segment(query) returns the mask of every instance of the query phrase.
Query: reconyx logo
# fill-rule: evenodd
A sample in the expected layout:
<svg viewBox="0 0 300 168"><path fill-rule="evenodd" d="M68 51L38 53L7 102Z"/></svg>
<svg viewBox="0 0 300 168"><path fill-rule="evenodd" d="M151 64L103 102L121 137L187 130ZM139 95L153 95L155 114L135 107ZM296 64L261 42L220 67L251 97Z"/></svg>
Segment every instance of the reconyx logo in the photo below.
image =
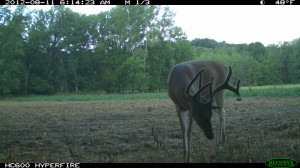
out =
<svg viewBox="0 0 300 168"><path fill-rule="evenodd" d="M292 159L284 158L272 158L274 159L270 159L265 162L266 165L272 168L280 167L283 168L290 168L295 167L298 163L298 162Z"/></svg>

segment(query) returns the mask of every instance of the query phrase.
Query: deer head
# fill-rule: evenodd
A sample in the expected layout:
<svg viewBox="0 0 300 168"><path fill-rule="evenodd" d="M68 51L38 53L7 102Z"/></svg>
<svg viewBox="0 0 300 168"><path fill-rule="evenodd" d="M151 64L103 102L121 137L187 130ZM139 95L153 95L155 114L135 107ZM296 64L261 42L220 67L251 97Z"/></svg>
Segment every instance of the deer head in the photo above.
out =
<svg viewBox="0 0 300 168"><path fill-rule="evenodd" d="M202 81L202 77L204 69L201 69L198 73L191 81L188 85L186 89L186 93L190 99L192 115L196 122L203 131L205 135L208 139L213 139L214 135L212 129L211 120L212 114L212 110L220 108L220 106L217 106L213 105L215 95L219 92L225 89L227 89L233 92L238 96L237 100L240 101L241 97L239 91L240 80L237 81L237 85L236 88L232 87L228 83L232 73L230 65L229 67L229 71L227 76L224 82L213 90L212 86L214 78L213 76L210 81L206 84L203 86L201 86ZM190 89L191 87L198 77L199 75L199 84L198 91L194 94L190 94ZM209 90L208 94L203 95L200 93L206 89L207 87Z"/></svg>

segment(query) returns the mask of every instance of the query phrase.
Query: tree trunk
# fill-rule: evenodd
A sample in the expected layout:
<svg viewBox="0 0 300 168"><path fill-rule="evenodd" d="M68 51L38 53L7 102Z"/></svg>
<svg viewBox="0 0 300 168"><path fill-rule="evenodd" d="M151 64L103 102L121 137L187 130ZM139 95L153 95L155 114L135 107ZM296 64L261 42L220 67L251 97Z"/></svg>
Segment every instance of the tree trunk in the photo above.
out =
<svg viewBox="0 0 300 168"><path fill-rule="evenodd" d="M31 63L26 70L26 66L25 69L25 74L24 87L25 91L24 89L25 94L24 92L25 96L27 96L27 91L28 83L29 71L31 67Z"/></svg>

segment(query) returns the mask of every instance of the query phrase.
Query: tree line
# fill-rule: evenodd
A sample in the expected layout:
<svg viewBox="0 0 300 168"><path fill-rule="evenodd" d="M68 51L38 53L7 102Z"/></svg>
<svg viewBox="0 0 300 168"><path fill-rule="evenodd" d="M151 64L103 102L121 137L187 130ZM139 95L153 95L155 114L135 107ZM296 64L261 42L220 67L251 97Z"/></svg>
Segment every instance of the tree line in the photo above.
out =
<svg viewBox="0 0 300 168"><path fill-rule="evenodd" d="M228 44L225 42L217 42L211 39L195 39L191 41L191 45L196 46L196 55L197 59L206 59L219 60L227 65L231 65L233 69L233 81L236 81L239 77L243 86L259 86L264 85L287 84L295 84L300 82L300 37L290 42L283 42L277 45L273 44L265 47L262 43L258 42L247 44Z"/></svg>
<svg viewBox="0 0 300 168"><path fill-rule="evenodd" d="M49 11L37 10L30 11L26 6L17 6L13 11L10 6L0 6L0 96L16 95L47 94L81 92L89 92L104 91L108 93L114 92L157 91L164 90L171 67L177 63L197 59L209 59L218 60L233 67L233 80L240 78L243 85L260 85L298 83L300 71L300 39L295 39L294 41L266 47L259 42L249 44L228 44L224 42L217 42L211 39L196 39L189 41L180 27L175 26L173 19L176 14L167 7L150 5L152 6L117 6L108 11L93 15L88 15L77 13L64 6L53 6Z"/></svg>

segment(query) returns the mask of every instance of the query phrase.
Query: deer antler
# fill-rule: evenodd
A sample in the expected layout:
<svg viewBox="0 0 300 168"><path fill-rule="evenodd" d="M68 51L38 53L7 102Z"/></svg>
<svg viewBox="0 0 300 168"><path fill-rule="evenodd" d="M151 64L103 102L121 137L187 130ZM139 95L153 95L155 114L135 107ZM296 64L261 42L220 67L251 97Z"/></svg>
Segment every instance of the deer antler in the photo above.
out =
<svg viewBox="0 0 300 168"><path fill-rule="evenodd" d="M204 69L201 69L199 72L192 80L188 85L186 89L186 93L188 94L191 99L196 99L198 102L199 103L203 105L207 105L211 108L213 109L215 108L219 108L219 106L213 106L210 104L214 101L214 97L212 93L212 86L214 77L213 76L209 83L205 84L202 88L201 85L202 76ZM207 88L207 87L211 87L208 89L210 90L209 95L210 93L208 102L202 102L201 96L199 99L197 99L201 92ZM200 76L199 79L199 90L193 95L189 94L191 93L189 92L192 85L198 77L199 76Z"/></svg>
<svg viewBox="0 0 300 168"><path fill-rule="evenodd" d="M188 85L186 89L186 95L187 93L190 97L194 97L192 95L191 96L189 92L190 88L200 74L199 86L199 90L200 90L201 84L202 72L203 74L204 69L201 69L198 73L192 80Z"/></svg>
<svg viewBox="0 0 300 168"><path fill-rule="evenodd" d="M230 65L229 67L229 71L227 76L224 82L215 89L212 93L213 97L220 91L224 89L227 89L231 91L237 95L238 97L237 96L237 101L241 101L242 99L239 91L240 83L240 79L238 79L236 86L236 88L233 88L235 87L229 85L228 82L231 76L232 72Z"/></svg>

